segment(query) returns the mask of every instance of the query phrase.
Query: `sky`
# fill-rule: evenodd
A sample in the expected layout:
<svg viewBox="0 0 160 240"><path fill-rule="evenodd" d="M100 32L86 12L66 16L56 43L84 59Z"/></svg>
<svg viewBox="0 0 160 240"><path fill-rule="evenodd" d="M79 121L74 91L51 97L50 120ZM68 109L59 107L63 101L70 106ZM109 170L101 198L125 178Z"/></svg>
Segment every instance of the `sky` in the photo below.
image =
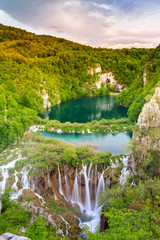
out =
<svg viewBox="0 0 160 240"><path fill-rule="evenodd" d="M64 38L79 43L96 47L117 48L144 47L149 48L157 46L160 42L160 0L0 0L0 23L10 26L18 27L37 34L45 34Z"/></svg>

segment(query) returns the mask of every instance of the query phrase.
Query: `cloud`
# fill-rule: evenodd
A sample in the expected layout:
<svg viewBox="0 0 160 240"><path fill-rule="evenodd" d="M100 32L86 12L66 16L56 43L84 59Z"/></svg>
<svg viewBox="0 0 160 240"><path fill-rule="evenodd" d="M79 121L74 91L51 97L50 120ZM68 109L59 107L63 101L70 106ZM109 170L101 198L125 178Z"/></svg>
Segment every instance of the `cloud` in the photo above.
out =
<svg viewBox="0 0 160 240"><path fill-rule="evenodd" d="M10 19L11 25L12 23L11 18L25 28L25 26L30 27L34 32L54 35L65 38L74 40L88 45L99 46L103 45L108 46L117 46L121 44L129 45L138 43L150 46L152 44L158 44L160 41L160 32L159 28L160 22L160 7L158 2L159 0L115 0L13 0L0 0L0 8Z"/></svg>

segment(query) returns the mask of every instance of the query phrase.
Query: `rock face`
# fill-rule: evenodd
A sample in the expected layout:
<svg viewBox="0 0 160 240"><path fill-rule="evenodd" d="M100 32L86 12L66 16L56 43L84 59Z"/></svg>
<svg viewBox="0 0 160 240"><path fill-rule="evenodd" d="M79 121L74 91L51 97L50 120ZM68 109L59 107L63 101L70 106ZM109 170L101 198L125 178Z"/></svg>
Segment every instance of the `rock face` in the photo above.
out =
<svg viewBox="0 0 160 240"><path fill-rule="evenodd" d="M0 240L32 240L30 239L25 237L19 236L9 233L4 233L1 237L0 235Z"/></svg>
<svg viewBox="0 0 160 240"><path fill-rule="evenodd" d="M147 84L148 80L147 79L147 75L146 71L144 71L143 76L143 80L144 86Z"/></svg>
<svg viewBox="0 0 160 240"><path fill-rule="evenodd" d="M45 89L43 89L42 93L42 97L44 101L44 109L52 107L51 106L51 104L48 99L49 97Z"/></svg>
<svg viewBox="0 0 160 240"><path fill-rule="evenodd" d="M160 89L158 86L155 91L155 93L153 97L152 98L149 103L145 104L143 108L141 113L140 114L138 119L138 123L137 123L140 129L144 127L148 129L149 128L153 128L160 127Z"/></svg>
<svg viewBox="0 0 160 240"><path fill-rule="evenodd" d="M138 123L137 123L139 127L140 128L135 131L134 130L133 139L134 147L133 156L136 166L136 171L137 171L139 175L143 175L143 173L142 168L145 172L146 169L150 168L153 175L154 176L159 176L159 169L158 167L160 163L159 157L160 155L160 122L160 88L158 87L157 87L154 94L149 103L145 104L140 114L138 119ZM146 165L146 167L143 166L143 163L149 165ZM149 160L150 161L152 161L152 164L149 164ZM147 158L148 156L148 160L146 160Z"/></svg>
<svg viewBox="0 0 160 240"><path fill-rule="evenodd" d="M123 91L121 90L125 87L122 85L118 84L114 77L113 73L111 72L102 73L101 65L97 64L98 65L94 68L92 68L87 72L92 75L96 73L97 74L98 74L99 79L100 80L95 83L95 84L98 89L100 89L102 84L103 84L105 88L107 88L107 84L109 84L113 85L116 89L117 92Z"/></svg>

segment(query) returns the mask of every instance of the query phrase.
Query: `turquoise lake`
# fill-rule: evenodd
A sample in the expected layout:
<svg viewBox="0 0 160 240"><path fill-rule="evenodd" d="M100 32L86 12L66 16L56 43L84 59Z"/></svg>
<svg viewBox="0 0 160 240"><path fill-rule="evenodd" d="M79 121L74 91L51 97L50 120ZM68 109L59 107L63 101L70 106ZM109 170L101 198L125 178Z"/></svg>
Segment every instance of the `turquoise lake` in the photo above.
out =
<svg viewBox="0 0 160 240"><path fill-rule="evenodd" d="M46 118L58 120L63 123L68 121L72 123L74 122L83 123L90 122L93 120L101 120L102 118L107 119L111 119L113 118L118 119L122 118L127 117L127 108L121 106L116 103L116 96L101 96L97 97L90 97L77 99L73 99L59 104L50 109L46 109L44 113L41 117Z"/></svg>
<svg viewBox="0 0 160 240"><path fill-rule="evenodd" d="M106 152L110 152L113 154L125 154L129 152L126 150L126 146L127 146L132 137L132 133L125 133L127 132L119 133L88 133L83 134L79 133L50 133L45 131L41 133L43 136L48 137L60 139L71 144L73 144L77 146L82 145L89 145L97 147L96 151Z"/></svg>

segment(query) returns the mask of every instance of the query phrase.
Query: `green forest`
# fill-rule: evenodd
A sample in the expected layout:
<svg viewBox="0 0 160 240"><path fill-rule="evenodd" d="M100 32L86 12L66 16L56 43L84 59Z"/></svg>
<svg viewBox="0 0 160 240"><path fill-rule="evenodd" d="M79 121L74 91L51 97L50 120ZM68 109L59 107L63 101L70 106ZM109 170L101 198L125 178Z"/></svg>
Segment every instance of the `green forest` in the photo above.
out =
<svg viewBox="0 0 160 240"><path fill-rule="evenodd" d="M119 160L123 156L113 156L109 153L95 153L91 147L75 147L54 139L46 139L39 134L27 134L29 127L34 124L44 125L47 131L60 128L63 132L87 130L89 128L94 132L111 132L134 131L135 135L140 136L138 141L132 141L130 148L134 156L136 175L131 174L123 187L119 185L119 179L122 168L121 161L115 171L111 188L106 188L98 201L105 202L101 215L107 220L105 228L102 232L98 227L96 233L91 233L85 226L83 231L88 239L129 240L149 240L160 239L160 182L159 177L160 153L151 148L147 150L141 149L141 141L146 137L159 139L160 133L158 128L139 130L136 124L139 115L145 103L149 102L153 95L156 87L160 87L160 45L152 49L116 49L94 48L76 43L60 38L43 35L37 35L17 28L0 25L0 153L9 147L18 147L26 159L16 163L15 167L10 169L10 181L7 185L7 189L0 196L2 207L0 218L0 235L7 232L28 237L32 240L43 240L62 239L56 232L56 230L51 224L47 224L47 218L39 216L30 224L33 214L23 206L23 197L18 203L10 199L15 171L22 171L23 167L30 165L29 175L39 180L44 177L47 172L57 168L61 164L66 164L75 170L84 162L87 166L91 161L94 166L98 165L100 169L110 166L112 161ZM94 84L99 80L99 76L95 72L91 75L90 70L95 69L97 65L102 67L102 73L111 72L119 84L125 85L123 89L117 96L117 103L128 108L128 119L91 121L90 123L61 123L55 120L42 119L38 116L44 112L44 101L43 96L44 90L48 95L51 106L70 99L92 96L108 95L116 91L114 87L109 85L105 88L102 83L100 90ZM67 205L63 206L63 202L56 204L52 198L47 207L56 215L71 211ZM0 154L0 166L7 163L7 158ZM75 239L80 238L66 235L63 239ZM27 196L28 203L32 202L32 197ZM0 171L0 182L2 176ZM22 228L26 229L23 233Z"/></svg>
<svg viewBox="0 0 160 240"><path fill-rule="evenodd" d="M118 83L124 84L126 89L121 92L117 99L118 103L128 107L128 116L131 121L136 121L139 114L144 104L153 94L155 86L160 81L160 47L153 49L126 49L118 50L95 48L78 44L59 38L42 35L39 36L16 28L0 25L0 118L0 149L1 151L10 145L21 139L26 129L31 125L38 114L43 112L43 104L42 93L44 88L49 96L49 100L53 106L59 101L65 101L69 99L86 96L101 95L109 94L109 89L104 89L103 85L101 89L91 88L92 84L97 80L96 74L92 75L88 74L88 70L100 63L103 72L108 71L113 73ZM143 75L145 70L146 71L148 82L143 89Z"/></svg>

